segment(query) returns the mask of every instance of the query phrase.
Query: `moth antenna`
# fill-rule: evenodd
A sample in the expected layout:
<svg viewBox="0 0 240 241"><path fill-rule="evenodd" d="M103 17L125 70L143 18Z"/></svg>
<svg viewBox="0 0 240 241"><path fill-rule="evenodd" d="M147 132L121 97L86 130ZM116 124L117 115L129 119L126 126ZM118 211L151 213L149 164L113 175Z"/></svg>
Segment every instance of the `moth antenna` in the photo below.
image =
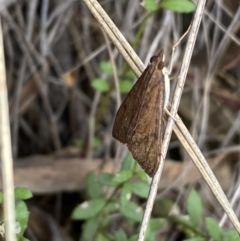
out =
<svg viewBox="0 0 240 241"><path fill-rule="evenodd" d="M173 64L174 55L176 47L177 47L188 33L190 31L192 24L190 24L187 30L175 44L173 45L172 50L171 58L170 63L168 69L169 74L171 73Z"/></svg>
<svg viewBox="0 0 240 241"><path fill-rule="evenodd" d="M174 45L172 49L172 54L171 59L169 65L169 67L164 67L162 71L164 76L165 90L165 94L164 109L166 109L169 100L170 92L170 81L169 76L172 71L173 61L175 49L177 45L179 45L182 40L188 33L191 27L191 23L189 27L187 30L184 34ZM165 56L163 53L163 63L165 59Z"/></svg>

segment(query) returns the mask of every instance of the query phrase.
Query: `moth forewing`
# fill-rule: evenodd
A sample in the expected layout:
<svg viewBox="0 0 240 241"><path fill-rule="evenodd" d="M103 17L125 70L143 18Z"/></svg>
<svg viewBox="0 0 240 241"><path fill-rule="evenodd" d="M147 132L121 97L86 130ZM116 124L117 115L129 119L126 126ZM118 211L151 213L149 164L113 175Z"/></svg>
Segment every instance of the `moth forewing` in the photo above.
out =
<svg viewBox="0 0 240 241"><path fill-rule="evenodd" d="M115 119L112 132L113 137L123 143L127 143L127 134L129 129L136 124L136 118L134 118L138 112L139 111L139 107L138 106L144 93L143 93L147 87L148 83L149 82L145 81L147 79L148 71L149 67L147 67L143 73L139 78L124 100L118 110Z"/></svg>
<svg viewBox="0 0 240 241"><path fill-rule="evenodd" d="M163 51L161 50L159 54L151 58L148 66L126 97L119 109L116 116L113 128L113 137L114 137L127 145L134 158L151 178L156 172L159 164L159 157L161 154L161 148L164 130L163 119L165 96L165 75L163 72L164 67L163 56Z"/></svg>

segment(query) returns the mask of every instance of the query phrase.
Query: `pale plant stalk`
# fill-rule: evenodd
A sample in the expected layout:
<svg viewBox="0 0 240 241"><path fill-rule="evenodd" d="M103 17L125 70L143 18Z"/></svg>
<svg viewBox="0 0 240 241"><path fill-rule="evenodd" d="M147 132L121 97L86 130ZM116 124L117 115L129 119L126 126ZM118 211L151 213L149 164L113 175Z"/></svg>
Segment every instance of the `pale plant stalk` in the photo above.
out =
<svg viewBox="0 0 240 241"><path fill-rule="evenodd" d="M200 172L206 181L231 221L240 235L240 224L225 195L201 152L185 126L178 115L176 114L182 91L190 59L191 54L194 44L198 27L204 10L205 1L199 1L197 10L192 25L192 36L190 34L188 42L188 50L186 51L178 82L177 95L175 95L174 104L171 110L171 115L174 116L177 121L175 126L173 118L169 118L169 126L166 130L166 135L170 138L172 127L187 152L190 156ZM86 4L101 26L118 49L138 77L140 76L144 69L144 66L141 61L136 55L130 45L126 41L123 36L96 0L83 0ZM141 237L144 238L145 233L150 216L155 196L153 193L151 198L150 198L147 211L144 215L145 220L142 224L141 231ZM159 177L154 178L152 182L156 193L157 186L160 176L158 173ZM166 152L169 141L165 137L164 144L164 151L162 154ZM163 164L163 155L161 155L162 162L161 160L158 171L160 174Z"/></svg>
<svg viewBox="0 0 240 241"><path fill-rule="evenodd" d="M0 142L2 178L3 183L4 203L4 220L6 229L5 237L6 235L6 240L11 241L16 241L15 230L15 212L14 195L13 172L12 155L10 130L9 117L8 101L7 92L6 75L5 68L4 51L2 30L1 19L0 17Z"/></svg>

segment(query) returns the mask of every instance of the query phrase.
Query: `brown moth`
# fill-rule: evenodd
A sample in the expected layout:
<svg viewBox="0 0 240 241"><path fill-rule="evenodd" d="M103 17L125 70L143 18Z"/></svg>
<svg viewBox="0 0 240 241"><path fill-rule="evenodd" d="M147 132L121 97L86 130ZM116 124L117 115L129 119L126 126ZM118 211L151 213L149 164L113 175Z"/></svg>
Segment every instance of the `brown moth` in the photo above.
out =
<svg viewBox="0 0 240 241"><path fill-rule="evenodd" d="M113 137L125 144L126 143L130 152L131 152L134 158L150 177L153 177L157 170L159 165L159 157L161 154L161 149L164 131L164 126L163 119L165 95L165 87L163 70L164 66L163 57L163 50L156 56L152 56L148 66L130 91L121 105L116 115L112 133Z"/></svg>

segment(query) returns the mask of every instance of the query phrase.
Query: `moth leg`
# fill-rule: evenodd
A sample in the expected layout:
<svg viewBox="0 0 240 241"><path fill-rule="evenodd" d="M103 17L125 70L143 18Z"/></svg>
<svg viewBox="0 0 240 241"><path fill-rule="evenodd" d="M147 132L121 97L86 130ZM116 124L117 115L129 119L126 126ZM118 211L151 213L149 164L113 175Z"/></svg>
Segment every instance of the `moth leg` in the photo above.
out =
<svg viewBox="0 0 240 241"><path fill-rule="evenodd" d="M173 63L174 56L175 50L177 46L178 45L179 45L182 40L188 33L192 25L193 24L190 24L187 30L181 37L173 46L172 50L172 54L169 66L168 68L166 67L165 66L162 70L164 76L165 90L165 94L164 109L166 110L167 105L169 100L170 92L170 82L169 75L171 74ZM165 58L165 57L163 54L163 63Z"/></svg>
<svg viewBox="0 0 240 241"><path fill-rule="evenodd" d="M169 74L171 73L173 64L174 55L176 47L178 46L183 39L188 33L189 32L192 25L192 23L191 23L188 28L187 30L180 38L173 46L172 49L172 53L170 63L168 68Z"/></svg>
<svg viewBox="0 0 240 241"><path fill-rule="evenodd" d="M170 82L168 69L165 66L162 70L162 72L164 76L165 92L164 108L165 110L166 108L169 100L170 92Z"/></svg>

